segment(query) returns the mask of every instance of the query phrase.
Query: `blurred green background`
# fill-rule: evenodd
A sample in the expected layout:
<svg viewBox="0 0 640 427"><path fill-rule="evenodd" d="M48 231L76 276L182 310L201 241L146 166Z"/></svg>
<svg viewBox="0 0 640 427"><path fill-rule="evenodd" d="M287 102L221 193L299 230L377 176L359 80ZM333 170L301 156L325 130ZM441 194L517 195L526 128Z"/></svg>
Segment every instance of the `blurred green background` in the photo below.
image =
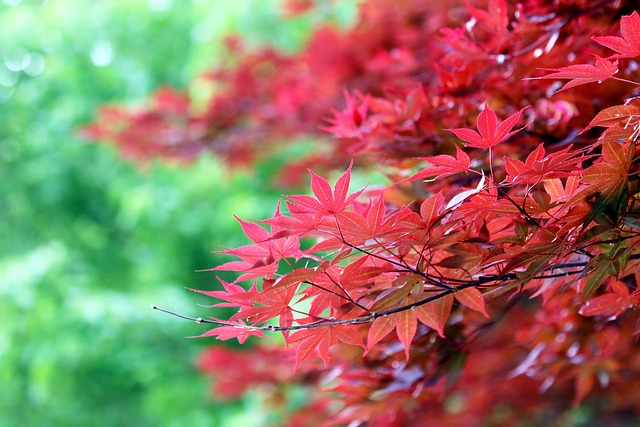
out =
<svg viewBox="0 0 640 427"><path fill-rule="evenodd" d="M76 136L78 127L91 121L100 103L142 104L152 91L164 84L188 90L191 77L220 60L222 36L234 32L255 45L270 43L291 51L300 46L314 21L336 17L344 22L353 13L353 2L337 11L329 1L323 15L306 16L284 22L277 1L255 0L97 0L0 0L0 426L209 426L264 425L269 419L268 412L253 395L240 402L218 402L209 395L207 380L196 372L193 366L199 352L214 341L184 339L205 332L203 327L150 310L151 303L193 315L207 315L196 304L210 304L185 288L212 289L217 285L213 273L196 273L224 261L210 251L246 243L231 213L246 217L265 217L273 210L280 191L265 185L280 165L276 162L261 165L254 170L230 173L218 160L204 157L187 167L152 164L143 169L120 160L112 148L83 141Z"/></svg>

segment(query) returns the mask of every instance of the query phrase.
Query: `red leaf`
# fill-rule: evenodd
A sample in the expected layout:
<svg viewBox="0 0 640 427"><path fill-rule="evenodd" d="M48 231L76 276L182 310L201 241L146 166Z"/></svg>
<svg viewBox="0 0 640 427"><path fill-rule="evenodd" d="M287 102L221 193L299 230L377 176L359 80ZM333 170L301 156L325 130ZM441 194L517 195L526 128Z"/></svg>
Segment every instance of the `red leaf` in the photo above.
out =
<svg viewBox="0 0 640 427"><path fill-rule="evenodd" d="M426 325L437 331L440 336L444 339L444 326L451 312L453 301L453 296L447 295L439 299L417 307L414 310L419 320Z"/></svg>
<svg viewBox="0 0 640 427"><path fill-rule="evenodd" d="M369 350L390 333L395 328L398 337L404 347L407 360L409 359L409 350L417 329L417 321L419 316L418 312L419 306L414 309L408 309L392 314L382 316L376 319L371 326L368 333L367 348ZM407 304L411 303L411 299L407 299Z"/></svg>
<svg viewBox="0 0 640 427"><path fill-rule="evenodd" d="M640 295L632 295L626 285L621 281L614 278L610 278L608 287L611 292L594 297L585 302L579 311L580 314L587 317L599 315L608 316L617 316L639 303Z"/></svg>
<svg viewBox="0 0 640 427"><path fill-rule="evenodd" d="M572 404L575 407L580 404L580 403L592 389L595 383L595 376L593 372L589 369L582 369L578 375L575 379L575 386L576 390L574 398Z"/></svg>
<svg viewBox="0 0 640 427"><path fill-rule="evenodd" d="M630 165L629 148L624 145L617 142L608 142L603 144L602 155L600 161L586 169L583 174L583 182L590 184L589 191L593 193L597 191L607 194L618 194L626 182Z"/></svg>
<svg viewBox="0 0 640 427"><path fill-rule="evenodd" d="M248 292L241 286L234 283L229 283L219 278L218 279L222 284L225 291L209 291L190 289L195 292L201 293L214 298L220 299L227 302L214 305L213 307L233 307L244 306L249 307L253 306L252 301L256 296L258 292L254 284Z"/></svg>
<svg viewBox="0 0 640 427"><path fill-rule="evenodd" d="M546 155L542 144L540 144L529 155L524 163L517 159L510 158L505 156L505 169L508 175L505 182L524 184L535 184L544 179L562 178L577 174L581 169L581 162L589 157L584 157L580 151L572 151L570 146L560 151Z"/></svg>
<svg viewBox="0 0 640 427"><path fill-rule="evenodd" d="M620 32L622 37L613 36L593 37L594 41L617 52L612 58L634 58L640 55L640 17L636 10L630 15L622 16L620 23Z"/></svg>
<svg viewBox="0 0 640 427"><path fill-rule="evenodd" d="M280 261L284 258L293 258L297 260L305 256L300 250L299 237L289 232L279 225L271 225L271 232L256 224L244 221L236 217L244 232L254 243L236 248L226 250L220 253L236 256L242 260L229 262L211 269L208 271L234 271L245 273L238 279L239 281L259 277L272 277L277 270ZM281 218L279 203L272 218Z"/></svg>
<svg viewBox="0 0 640 427"><path fill-rule="evenodd" d="M462 304L471 309L477 311L481 313L488 318L489 316L486 310L483 297L480 291L476 288L467 288L458 291L454 293L455 298Z"/></svg>
<svg viewBox="0 0 640 427"><path fill-rule="evenodd" d="M471 162L469 156L456 145L457 157L455 157L448 155L439 155L432 157L421 157L421 159L433 165L421 170L406 180L409 181L426 178L438 175L439 177L447 176L462 172L468 172Z"/></svg>
<svg viewBox="0 0 640 427"><path fill-rule="evenodd" d="M292 325L293 319L292 309L290 305L293 298L296 294L298 287L293 285L284 288L278 287L270 287L265 289L266 286L263 282L263 288L262 292L258 293L253 300L256 305L253 307L242 307L239 311L231 317L231 320L246 319L250 320L254 324L261 324L277 317L279 318L279 325L282 327L288 327Z"/></svg>
<svg viewBox="0 0 640 427"><path fill-rule="evenodd" d="M548 75L540 77L530 78L527 80L548 79L569 79L571 80L555 93L581 85L596 82L600 83L612 77L618 70L618 61L616 60L613 62L595 55L595 65L585 64L577 64L555 69L547 69L543 68L544 71L553 71Z"/></svg>
<svg viewBox="0 0 640 427"><path fill-rule="evenodd" d="M361 190L349 196L348 191L353 163L353 161L347 170L337 181L333 190L327 180L317 175L310 169L311 179L311 188L316 198L304 195L293 195L287 197L299 205L305 207L313 212L317 212L325 214L333 214L344 211L364 190Z"/></svg>
<svg viewBox="0 0 640 427"><path fill-rule="evenodd" d="M333 327L325 327L319 328L305 329L290 335L287 341L288 343L299 342L296 351L296 359L295 370L299 367L301 363L317 352L325 364L325 365L330 361L329 352L330 347L337 342L332 332Z"/></svg>
<svg viewBox="0 0 640 427"><path fill-rule="evenodd" d="M394 329L396 325L398 320L395 314L393 315L382 316L374 320L368 332L367 344L367 348L370 349L374 346L385 337Z"/></svg>
<svg viewBox="0 0 640 427"><path fill-rule="evenodd" d="M420 214L427 228L429 227L437 220L438 216L442 210L442 206L444 201L444 195L440 192L424 200L420 208Z"/></svg>
<svg viewBox="0 0 640 427"><path fill-rule="evenodd" d="M581 133L583 133L596 126L608 128L617 125L621 125L629 129L629 135L633 132L633 127L631 124L632 119L637 119L640 115L640 106L637 99L633 99L624 105L618 105L606 108L598 112L588 125Z"/></svg>
<svg viewBox="0 0 640 427"><path fill-rule="evenodd" d="M243 344L249 336L265 337L264 336L263 332L259 329L246 325L243 321L238 321L234 324L216 327L199 336L194 338L210 337L214 336L223 341L234 338L237 338L239 343ZM218 319L211 318L215 320L220 320ZM220 322L224 322L221 319Z"/></svg>
<svg viewBox="0 0 640 427"><path fill-rule="evenodd" d="M466 142L468 147L483 148L490 148L507 139L524 128L511 131L519 119L522 114L528 107L522 109L509 117L502 122L498 123L496 115L494 111L488 107L488 103L485 103L483 111L478 115L477 122L477 126L478 132L466 128L444 129L452 132L458 137Z"/></svg>
<svg viewBox="0 0 640 427"><path fill-rule="evenodd" d="M406 310L397 314L398 320L396 327L396 334L403 345L405 350L406 359L409 360L409 351L411 343L416 334L417 326L417 318L415 313L411 310Z"/></svg>
<svg viewBox="0 0 640 427"><path fill-rule="evenodd" d="M591 316L602 315L606 316L617 315L625 311L628 307L628 303L624 297L616 293L608 293L590 299L584 303L584 305L580 308L579 313L584 316L590 317Z"/></svg>

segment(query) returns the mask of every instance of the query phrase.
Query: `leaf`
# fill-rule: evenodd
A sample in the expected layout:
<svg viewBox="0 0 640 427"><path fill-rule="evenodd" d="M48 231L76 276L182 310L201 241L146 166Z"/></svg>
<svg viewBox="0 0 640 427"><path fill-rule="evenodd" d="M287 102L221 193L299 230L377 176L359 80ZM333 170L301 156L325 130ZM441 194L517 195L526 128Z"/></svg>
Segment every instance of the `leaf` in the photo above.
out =
<svg viewBox="0 0 640 427"><path fill-rule="evenodd" d="M576 173L581 170L581 163L589 156L583 156L580 151L572 151L572 145L560 151L546 155L543 145L539 144L528 156L525 162L512 158L504 157L507 176L505 182L524 184L536 184L544 179L561 178L568 177Z"/></svg>
<svg viewBox="0 0 640 427"><path fill-rule="evenodd" d="M362 337L358 331L359 325L334 325L300 330L290 335L287 340L289 344L297 342L295 370L297 370L301 363L317 352L326 366L330 360L329 349L340 342L361 347L366 348Z"/></svg>
<svg viewBox="0 0 640 427"><path fill-rule="evenodd" d="M418 172L406 180L411 181L436 176L442 177L451 175L462 172L469 172L471 162L469 156L456 145L456 157L448 155L439 155L431 157L421 157L421 159L433 165L426 168Z"/></svg>
<svg viewBox="0 0 640 427"><path fill-rule="evenodd" d="M572 403L573 407L577 407L591 390L595 383L595 376L593 372L589 369L583 368L580 372L575 379L575 388L576 390L573 401Z"/></svg>
<svg viewBox="0 0 640 427"><path fill-rule="evenodd" d="M628 144L623 144L613 141L606 141L603 145L601 158L595 163L584 171L582 175L582 181L587 185L575 193L569 202L571 204L585 200L590 197L597 196L591 211L585 220L585 224L596 218L606 210L611 208L617 215L622 204L626 203L625 193L633 151Z"/></svg>
<svg viewBox="0 0 640 427"><path fill-rule="evenodd" d="M220 299L227 302L214 305L213 307L235 307L242 306L249 307L253 306L252 301L258 293L255 284L252 287L248 292L240 285L233 283L229 283L219 278L217 278L223 286L224 290L222 291L209 291L190 289L190 290L215 298Z"/></svg>
<svg viewBox="0 0 640 427"><path fill-rule="evenodd" d="M409 352L411 343L416 333L418 320L427 326L437 331L440 336L444 338L444 326L452 310L453 298L450 294L418 306L402 310L398 312L378 317L371 326L368 333L367 346L369 350L392 331L396 329L397 336L403 344L407 360L409 359ZM395 290L387 296L378 300L378 312L382 309L391 309L400 306L400 304L408 306L420 302L420 298L424 298L426 294L415 295L412 293L408 293L407 289L417 290L418 285L404 286ZM406 296L401 299L402 294Z"/></svg>
<svg viewBox="0 0 640 427"><path fill-rule="evenodd" d="M591 37L594 41L617 52L612 58L634 58L640 55L640 17L636 10L630 15L626 15L621 18L620 25L620 32L622 37L613 36Z"/></svg>
<svg viewBox="0 0 640 427"><path fill-rule="evenodd" d="M462 289L454 293L455 299L459 301L462 304L471 309L482 313L485 317L489 317L485 307L484 299L480 291L476 288L471 287L471 288Z"/></svg>
<svg viewBox="0 0 640 427"><path fill-rule="evenodd" d="M571 79L561 88L556 93L581 85L595 82L600 83L612 77L618 70L618 61L616 60L613 62L595 55L595 65L587 64L577 64L554 69L549 69L543 68L540 70L549 71L553 73L540 77L529 78L526 80L553 79Z"/></svg>
<svg viewBox="0 0 640 427"><path fill-rule="evenodd" d="M596 126L609 128L617 125L621 125L629 129L629 133L632 133L633 126L629 126L630 122L632 118L638 118L640 115L640 107L638 99L634 99L623 105L618 105L606 108L598 112L588 125L581 133L583 133Z"/></svg>
<svg viewBox="0 0 640 427"><path fill-rule="evenodd" d="M602 156L601 161L586 169L583 174L583 181L591 186L592 190L605 193L619 193L626 182L631 161L629 147L626 145L615 142L610 142L603 145Z"/></svg>
<svg viewBox="0 0 640 427"><path fill-rule="evenodd" d="M254 328L241 321L236 321L235 324L220 326L210 330L201 335L194 337L195 338L211 337L214 336L218 339L224 341L229 339L236 338L241 345L251 336L264 337L264 333L260 329ZM214 318L210 318L224 323L230 323Z"/></svg>
<svg viewBox="0 0 640 427"><path fill-rule="evenodd" d="M396 326L396 334L403 345L405 350L406 359L409 360L409 352L411 343L417 331L417 319L416 314L411 311L413 310L406 310L397 314L398 320Z"/></svg>
<svg viewBox="0 0 640 427"><path fill-rule="evenodd" d="M503 141L506 140L525 127L513 131L511 130L518 121L522 114L529 106L525 107L516 113L510 116L502 122L498 123L496 115L494 111L488 107L488 103L485 103L483 111L478 115L477 122L477 132L473 130L464 128L446 129L445 130L453 132L456 136L466 142L468 147L481 148L490 148Z"/></svg>
<svg viewBox="0 0 640 427"><path fill-rule="evenodd" d="M420 207L420 214L427 228L431 226L438 218L438 217L441 212L444 199L442 192L439 192L434 195L425 199L422 203Z"/></svg>
<svg viewBox="0 0 640 427"><path fill-rule="evenodd" d="M335 214L344 211L364 190L364 189L350 195L348 193L353 162L352 161L347 170L337 181L333 189L325 178L319 176L310 170L311 178L311 189L316 198L304 195L297 195L285 196L297 204L311 211L326 214Z"/></svg>
<svg viewBox="0 0 640 427"><path fill-rule="evenodd" d="M450 315L454 299L452 295L446 295L446 296L422 305L418 306L414 310L419 320L426 325L437 331L440 337L444 338L444 326ZM412 302L418 302L416 300Z"/></svg>
<svg viewBox="0 0 640 427"><path fill-rule="evenodd" d="M289 232L279 225L272 224L269 232L258 224L247 222L239 218L235 217L241 225L243 232L255 243L219 252L217 252L238 257L240 261L229 262L206 271L233 271L245 273L239 277L239 281L260 277L272 277L278 268L280 260L284 258L293 258L297 260L305 256L300 250L299 237ZM283 218L280 214L280 205L279 202L273 218Z"/></svg>
<svg viewBox="0 0 640 427"><path fill-rule="evenodd" d="M487 11L473 7L468 0L466 3L468 8L473 18L482 23L491 31L495 33L499 36L506 32L508 27L509 21L507 13L508 12L508 8L504 0L490 0L487 9Z"/></svg>
<svg viewBox="0 0 640 427"><path fill-rule="evenodd" d="M583 298L587 299L591 295L604 283L606 278L617 273L612 257L607 253L601 253L589 261L585 268L585 271L590 271L584 285L582 292Z"/></svg>
<svg viewBox="0 0 640 427"><path fill-rule="evenodd" d="M367 346L369 350L390 333L395 327L398 321L397 313L390 315L384 315L375 319L368 331Z"/></svg>
<svg viewBox="0 0 640 427"><path fill-rule="evenodd" d="M326 266L321 266L318 268L298 268L277 279L274 284L279 287L287 287L293 284L299 284L306 281L310 281L314 277L323 272Z"/></svg>
<svg viewBox="0 0 640 427"><path fill-rule="evenodd" d="M589 317L599 315L607 316L618 315L628 309L630 305L626 298L616 293L608 293L590 299L583 304L579 311L579 314Z"/></svg>
<svg viewBox="0 0 640 427"><path fill-rule="evenodd" d="M449 202L444 209L447 210L456 206L461 203L468 198L474 195L479 193L484 188L485 176L483 175L476 188L474 189L465 190L455 195Z"/></svg>
<svg viewBox="0 0 640 427"><path fill-rule="evenodd" d="M261 324L277 317L279 318L279 325L282 327L288 327L292 325L293 321L293 316L292 309L290 305L292 300L296 294L298 286L278 287L266 287L264 283L262 292L258 293L253 300L255 305L252 307L243 307L235 314L231 318L231 320L246 319L255 324Z"/></svg>

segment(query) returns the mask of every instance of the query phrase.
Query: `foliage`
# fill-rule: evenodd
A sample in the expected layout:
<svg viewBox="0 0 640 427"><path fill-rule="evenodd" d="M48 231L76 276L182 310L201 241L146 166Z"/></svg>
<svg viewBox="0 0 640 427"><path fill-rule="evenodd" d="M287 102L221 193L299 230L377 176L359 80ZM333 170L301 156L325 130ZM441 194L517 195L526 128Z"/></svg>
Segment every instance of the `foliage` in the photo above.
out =
<svg viewBox="0 0 640 427"><path fill-rule="evenodd" d="M637 348L640 252L637 143L640 126L637 95L640 17L630 2L568 0L559 2L494 0L466 3L370 0L361 4L358 23L347 32L321 26L297 55L268 50L239 54L236 64L207 74L221 85L202 111L189 110L188 97L161 91L148 112L112 107L87 131L142 159L157 155L187 159L210 149L237 163L278 148L278 139L314 133L332 107L334 112L322 127L337 138L305 160L320 168L347 167L334 184L311 171L311 195L288 195L267 220L238 221L251 243L222 251L235 259L212 269L240 275L233 283L221 280L222 290L200 292L222 301L212 307L234 307L237 311L229 318L193 319L216 327L201 336L244 339L279 331L288 347L284 350L261 347L236 357L245 362L230 370L228 350L212 349L201 358L203 368L217 379L217 391L234 398L258 382L283 390L292 382L308 385L311 394L308 404L289 419L289 425L324 423L343 425L568 425L581 407L605 425L624 425L640 413L633 384L640 372ZM345 166L349 156L359 165L384 165L391 182L381 188L350 189L353 165ZM299 164L287 167L284 175L293 179ZM343 107L338 106L343 86L346 90Z"/></svg>

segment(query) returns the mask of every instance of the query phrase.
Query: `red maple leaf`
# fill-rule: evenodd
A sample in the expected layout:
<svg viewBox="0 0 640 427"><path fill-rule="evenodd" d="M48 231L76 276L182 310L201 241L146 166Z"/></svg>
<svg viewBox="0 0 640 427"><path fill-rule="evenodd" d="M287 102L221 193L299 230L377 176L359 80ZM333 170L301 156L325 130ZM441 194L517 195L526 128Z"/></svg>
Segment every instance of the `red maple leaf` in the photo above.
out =
<svg viewBox="0 0 640 427"><path fill-rule="evenodd" d="M279 318L279 326L285 328L290 327L293 322L293 316L292 301L298 290L298 286L294 285L279 287L275 287L265 281L262 292L257 295L252 301L256 304L252 307L248 307L244 306L235 314L229 319L233 321L247 319L253 324L261 324L275 318Z"/></svg>
<svg viewBox="0 0 640 427"><path fill-rule="evenodd" d="M580 192L574 197L578 198L583 195L588 194L600 193L608 195L616 195L620 193L627 181L629 169L632 160L630 156L633 151L629 146L612 141L603 144L602 153L602 157L595 163L583 171L583 182L590 185Z"/></svg>
<svg viewBox="0 0 640 427"><path fill-rule="evenodd" d="M280 260L290 257L298 260L304 256L300 249L299 238L278 225L272 225L270 232L257 224L245 221L237 217L235 218L241 225L243 232L255 243L237 248L225 250L219 253L237 256L241 261L232 261L205 271L235 271L244 273L237 281L260 277L273 277L278 268ZM280 207L279 203L273 217L280 217Z"/></svg>
<svg viewBox="0 0 640 427"><path fill-rule="evenodd" d="M455 299L467 307L478 312L482 313L485 317L489 317L485 307L485 302L481 292L476 288L467 288L458 291L454 293Z"/></svg>
<svg viewBox="0 0 640 427"><path fill-rule="evenodd" d="M228 302L219 303L212 306L213 307L238 307L240 306L251 307L253 299L259 294L254 281L253 286L247 291L241 286L235 283L230 283L218 278L223 286L224 290L214 291L208 291L193 289L190 290Z"/></svg>
<svg viewBox="0 0 640 427"><path fill-rule="evenodd" d="M213 336L222 341L230 339L236 338L240 344L243 344L250 336L265 337L261 329L247 325L244 321L240 320L233 322L225 321L211 317L211 319L226 324L223 326L219 326L204 333L204 334L194 337L196 338L209 337Z"/></svg>
<svg viewBox="0 0 640 427"><path fill-rule="evenodd" d="M456 157L449 155L439 155L431 157L422 157L419 159L426 161L432 165L418 172L406 180L411 181L436 176L442 177L452 175L461 172L468 172L471 164L470 157L456 145Z"/></svg>
<svg viewBox="0 0 640 427"><path fill-rule="evenodd" d="M538 147L529 154L525 162L505 156L505 170L507 174L506 182L519 183L535 184L543 180L566 177L576 173L581 170L581 163L589 157L582 156L581 152L573 150L571 146L557 152L546 155L542 143Z"/></svg>
<svg viewBox="0 0 640 427"><path fill-rule="evenodd" d="M365 348L364 340L358 330L359 325L349 324L343 324L341 325L334 325L317 328L303 329L292 334L287 338L287 343L299 342L296 351L296 359L295 370L305 360L317 352L326 365L329 363L330 357L329 349L340 342Z"/></svg>
<svg viewBox="0 0 640 427"><path fill-rule="evenodd" d="M549 71L553 73L540 77L529 78L526 80L553 79L571 79L562 87L556 93L581 85L595 82L600 83L614 76L618 70L618 61L611 62L607 59L602 58L595 54L595 65L587 64L577 64L559 68L551 69L543 68L540 70Z"/></svg>
<svg viewBox="0 0 640 427"><path fill-rule="evenodd" d="M488 103L485 103L483 111L478 115L477 122L477 127L478 131L464 128L446 129L445 130L453 132L456 136L466 142L468 147L483 148L490 148L507 139L525 127L515 130L511 130L518 121L522 113L529 107L525 107L498 124L496 113L488 107Z"/></svg>
<svg viewBox="0 0 640 427"><path fill-rule="evenodd" d="M367 347L369 350L392 331L395 329L399 340L401 341L404 347L407 360L409 359L409 352L411 343L416 334L418 321L437 331L440 336L444 338L444 326L449 316L452 308L453 298L450 294L439 299L405 310L379 317L373 322L368 332ZM401 298L399 304L406 305L410 305L419 302L419 296L409 294L405 298ZM389 294L379 305L374 304L373 308L380 307L378 308L387 307L394 304L395 298ZM402 295L406 289L398 289L397 294Z"/></svg>
<svg viewBox="0 0 640 427"><path fill-rule="evenodd" d="M369 95L365 96L357 92L355 93L360 99L360 106L355 97L350 96L348 92L344 91L344 96L346 103L345 109L342 112L332 108L333 118L327 119L331 126L321 126L320 129L331 133L337 137L342 138L353 138L362 137L364 133L362 128L368 113L370 99Z"/></svg>
<svg viewBox="0 0 640 427"><path fill-rule="evenodd" d="M613 276L608 279L608 288L610 292L594 297L585 302L578 312L584 316L594 316L598 315L607 316L618 316L628 309L637 305L640 301L640 295L637 291L632 294L626 284L614 278Z"/></svg>
<svg viewBox="0 0 640 427"><path fill-rule="evenodd" d="M636 10L631 15L623 16L620 23L620 32L622 37L614 36L591 37L594 41L619 53L611 56L611 58L634 58L640 55L640 16Z"/></svg>
<svg viewBox="0 0 640 427"><path fill-rule="evenodd" d="M327 180L315 174L313 171L309 170L311 177L311 188L316 198L305 195L298 195L286 196L291 200L301 207L303 207L312 212L316 212L326 214L335 214L343 211L361 194L363 190L357 192L352 194L348 193L353 163L352 161L347 170L337 181L333 190Z"/></svg>

